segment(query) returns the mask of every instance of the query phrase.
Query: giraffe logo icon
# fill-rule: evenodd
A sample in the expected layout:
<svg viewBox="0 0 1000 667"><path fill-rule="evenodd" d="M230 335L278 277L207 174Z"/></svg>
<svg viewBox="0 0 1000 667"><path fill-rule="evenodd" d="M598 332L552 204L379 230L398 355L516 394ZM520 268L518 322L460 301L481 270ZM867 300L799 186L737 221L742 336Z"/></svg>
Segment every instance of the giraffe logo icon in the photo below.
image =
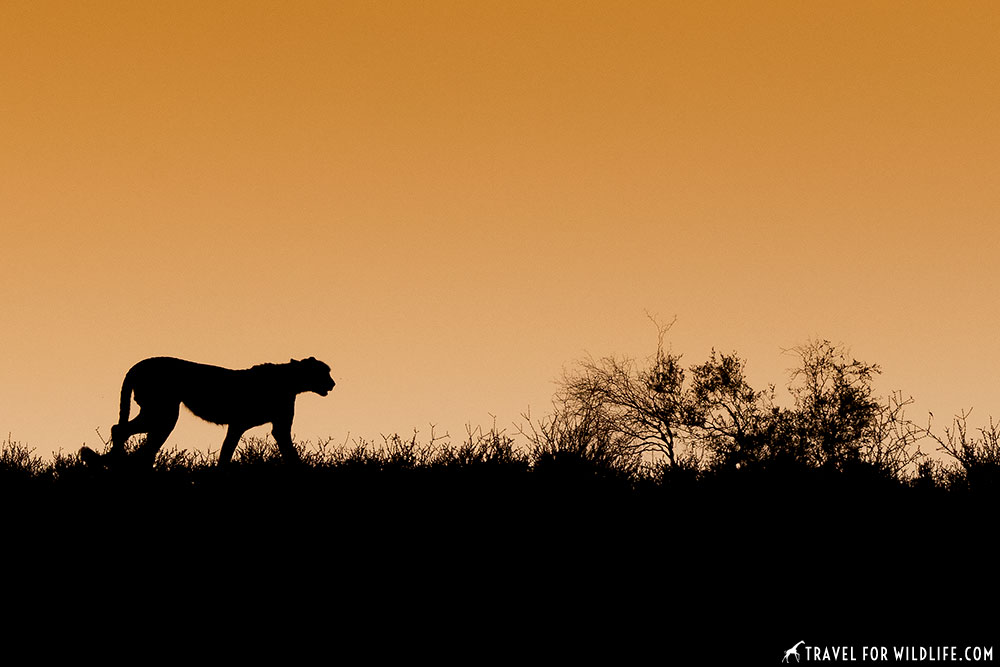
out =
<svg viewBox="0 0 1000 667"><path fill-rule="evenodd" d="M800 641L791 648L784 652L784 657L782 663L790 662L789 657L793 655L796 659L796 662L800 662L800 657L798 653L798 648L806 642Z"/></svg>

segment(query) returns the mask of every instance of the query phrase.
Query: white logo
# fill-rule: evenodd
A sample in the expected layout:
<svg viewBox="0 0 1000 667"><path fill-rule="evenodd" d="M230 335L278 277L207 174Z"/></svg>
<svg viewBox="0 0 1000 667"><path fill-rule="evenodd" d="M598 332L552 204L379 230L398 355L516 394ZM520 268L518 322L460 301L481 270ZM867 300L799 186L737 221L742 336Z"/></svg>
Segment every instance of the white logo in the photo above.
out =
<svg viewBox="0 0 1000 667"><path fill-rule="evenodd" d="M800 657L797 650L800 646L804 644L804 641L800 641L791 648L784 652L784 657L782 662L790 662L789 657L793 655L795 656L797 662L800 662Z"/></svg>

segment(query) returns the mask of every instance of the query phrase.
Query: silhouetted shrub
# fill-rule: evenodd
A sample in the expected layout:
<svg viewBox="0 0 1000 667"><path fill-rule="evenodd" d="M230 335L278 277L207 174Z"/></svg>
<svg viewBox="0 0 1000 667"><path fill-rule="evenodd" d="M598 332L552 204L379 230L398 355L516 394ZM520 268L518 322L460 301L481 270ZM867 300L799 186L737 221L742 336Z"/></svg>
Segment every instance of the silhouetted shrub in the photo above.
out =
<svg viewBox="0 0 1000 667"><path fill-rule="evenodd" d="M590 443L599 442L634 474L640 462L663 457L669 466L696 464L704 469L766 467L773 461L799 461L814 468L832 468L861 476L901 478L913 474L922 455L918 444L928 431L906 418L905 409L913 402L897 392L884 399L875 394L872 383L880 368L849 357L844 349L824 340L810 342L793 350L800 362L790 375L791 408L777 405L773 384L763 391L752 388L746 378L745 363L738 355L713 352L708 360L685 371L680 356L664 348L665 327L659 327L656 351L644 364L627 358L585 359L563 377L554 405L554 415L544 422L554 433L545 435L548 441L587 441L590 453L599 451Z"/></svg>
<svg viewBox="0 0 1000 667"><path fill-rule="evenodd" d="M634 446L631 438L618 430L615 419L599 407L591 405L579 405L571 408L564 404L560 410L536 423L529 419L526 428L522 427L521 432L527 439L528 455L535 470L546 472L561 470L569 474L579 474L586 470L588 474L607 477L634 477L642 464L641 449Z"/></svg>
<svg viewBox="0 0 1000 667"><path fill-rule="evenodd" d="M8 436L0 445L0 483L11 484L25 482L39 477L47 472L47 466L40 456L35 455L34 450L20 442L14 441Z"/></svg>
<svg viewBox="0 0 1000 667"><path fill-rule="evenodd" d="M438 451L432 458L433 464L448 467L483 466L509 466L520 469L526 469L528 461L527 454L518 447L514 438L494 427L487 431L483 431L481 427L468 430L467 437L458 447L447 443L441 445Z"/></svg>
<svg viewBox="0 0 1000 667"><path fill-rule="evenodd" d="M783 415L774 404L774 387L764 391L755 391L745 378L745 362L735 354L718 354L713 349L709 361L691 368L692 380L685 412L685 428L694 448L707 452L709 458L708 465L716 467L740 467L751 466L775 455L775 445L783 441L781 430Z"/></svg>
<svg viewBox="0 0 1000 667"><path fill-rule="evenodd" d="M968 412L964 412L954 418L952 426L944 428L944 437L933 435L941 450L953 458L958 466L944 471L943 476L948 479L948 485L953 489L961 489L976 493L996 493L1000 482L1000 427L990 418L988 426L978 429L978 435L971 435L968 428Z"/></svg>

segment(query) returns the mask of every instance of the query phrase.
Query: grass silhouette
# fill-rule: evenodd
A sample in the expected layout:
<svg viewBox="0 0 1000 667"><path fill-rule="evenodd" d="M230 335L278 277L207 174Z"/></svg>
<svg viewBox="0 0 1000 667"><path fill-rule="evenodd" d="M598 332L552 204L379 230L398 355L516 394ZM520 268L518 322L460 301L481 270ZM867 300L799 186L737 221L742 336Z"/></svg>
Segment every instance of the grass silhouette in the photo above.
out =
<svg viewBox="0 0 1000 667"><path fill-rule="evenodd" d="M309 528L337 520L337 531L359 537L374 527L388 531L435 531L445 540L500 530L521 542L548 542L554 534L606 533L637 544L682 540L702 551L724 550L739 535L748 543L825 544L837 530L851 539L887 549L893 536L918 535L934 524L973 530L990 519L996 502L995 476L988 473L990 462L977 459L976 468L928 462L907 476L894 476L873 465L859 462L851 466L815 466L801 460L777 458L753 466L685 467L654 462L628 468L583 450L540 448L497 430L475 430L460 444L392 435L380 442L360 441L348 446L298 444L302 464L288 465L270 438L244 438L230 468L218 468L212 455L175 448L159 451L152 469L115 470L86 466L77 455L58 454L45 462L24 444L8 440L0 445L0 489L7 505L64 517L67 508L96 515L108 511L138 525L149 522L149 512L162 507L195 530L272 521Z"/></svg>

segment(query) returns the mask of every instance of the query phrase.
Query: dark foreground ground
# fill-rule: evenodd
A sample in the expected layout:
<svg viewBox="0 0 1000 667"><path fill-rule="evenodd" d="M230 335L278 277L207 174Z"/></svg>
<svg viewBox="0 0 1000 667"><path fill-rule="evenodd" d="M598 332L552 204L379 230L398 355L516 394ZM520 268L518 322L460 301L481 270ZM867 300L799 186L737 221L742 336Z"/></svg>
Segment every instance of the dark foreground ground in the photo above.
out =
<svg viewBox="0 0 1000 667"><path fill-rule="evenodd" d="M800 640L811 646L854 646L858 662L864 645L995 645L997 634L996 495L920 488L812 471L636 480L569 459L537 465L498 461L446 466L389 465L360 461L290 467L272 459L240 463L227 472L204 466L166 465L141 473L89 469L70 460L57 475L7 474L3 481L6 605L12 617L5 640L42 650L128 662L192 660L378 663L430 659L468 663L593 664L780 664L784 651Z"/></svg>

